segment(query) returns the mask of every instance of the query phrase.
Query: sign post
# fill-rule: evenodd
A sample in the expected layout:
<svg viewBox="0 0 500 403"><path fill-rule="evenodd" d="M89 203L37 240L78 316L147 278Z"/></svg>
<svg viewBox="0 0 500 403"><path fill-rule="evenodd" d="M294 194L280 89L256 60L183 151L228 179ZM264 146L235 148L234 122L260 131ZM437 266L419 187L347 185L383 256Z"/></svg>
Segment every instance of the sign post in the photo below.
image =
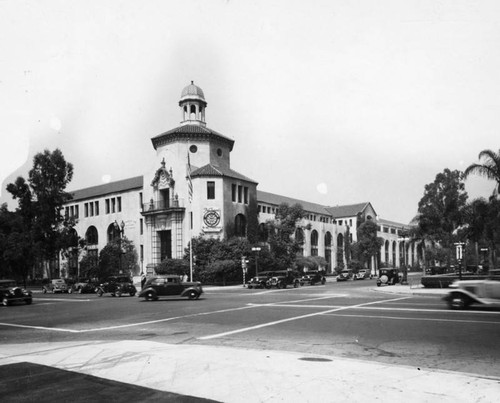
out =
<svg viewBox="0 0 500 403"><path fill-rule="evenodd" d="M453 244L456 246L456 257L459 269L459 278L461 281L462 277L462 268L463 250L463 246L466 244L463 242L458 242Z"/></svg>
<svg viewBox="0 0 500 403"><path fill-rule="evenodd" d="M243 287L246 287L246 278L245 280L247 270L247 266L248 260L246 260L246 256L243 256L241 260L242 269L243 273Z"/></svg>

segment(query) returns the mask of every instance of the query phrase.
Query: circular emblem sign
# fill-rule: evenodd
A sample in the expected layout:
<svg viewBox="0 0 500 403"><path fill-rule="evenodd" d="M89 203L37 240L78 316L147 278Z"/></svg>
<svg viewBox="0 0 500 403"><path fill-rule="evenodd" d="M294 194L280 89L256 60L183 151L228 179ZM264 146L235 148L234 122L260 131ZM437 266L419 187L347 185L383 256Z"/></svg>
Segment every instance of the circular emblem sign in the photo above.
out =
<svg viewBox="0 0 500 403"><path fill-rule="evenodd" d="M212 228L217 226L220 222L220 215L218 211L212 210L207 210L204 215L203 220L206 226Z"/></svg>

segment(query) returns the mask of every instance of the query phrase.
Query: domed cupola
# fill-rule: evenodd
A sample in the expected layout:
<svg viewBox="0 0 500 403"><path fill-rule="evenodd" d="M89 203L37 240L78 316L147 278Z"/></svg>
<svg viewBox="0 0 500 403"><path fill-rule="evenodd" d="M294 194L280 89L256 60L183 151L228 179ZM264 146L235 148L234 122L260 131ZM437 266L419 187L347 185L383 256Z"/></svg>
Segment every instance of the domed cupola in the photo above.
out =
<svg viewBox="0 0 500 403"><path fill-rule="evenodd" d="M182 111L182 118L181 125L191 124L206 126L205 117L205 110L207 103L205 100L204 94L201 88L195 85L191 80L191 84L185 87L182 91L179 105Z"/></svg>

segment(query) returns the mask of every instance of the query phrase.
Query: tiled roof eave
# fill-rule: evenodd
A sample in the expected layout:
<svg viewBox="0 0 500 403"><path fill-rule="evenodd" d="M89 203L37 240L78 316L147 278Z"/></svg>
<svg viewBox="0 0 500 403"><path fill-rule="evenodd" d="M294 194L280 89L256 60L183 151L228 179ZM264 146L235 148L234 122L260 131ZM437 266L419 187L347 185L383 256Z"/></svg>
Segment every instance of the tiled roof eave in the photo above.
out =
<svg viewBox="0 0 500 403"><path fill-rule="evenodd" d="M151 139L153 146L156 150L160 146L180 140L213 140L228 145L231 152L235 141L209 128L198 126L180 126L171 130L161 134Z"/></svg>

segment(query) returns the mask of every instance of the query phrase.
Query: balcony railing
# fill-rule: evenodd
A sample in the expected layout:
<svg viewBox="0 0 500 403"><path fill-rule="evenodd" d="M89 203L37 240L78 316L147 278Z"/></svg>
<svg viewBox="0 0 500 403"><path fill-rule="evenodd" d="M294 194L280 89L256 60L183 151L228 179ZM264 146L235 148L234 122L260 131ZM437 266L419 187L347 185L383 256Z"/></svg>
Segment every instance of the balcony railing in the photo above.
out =
<svg viewBox="0 0 500 403"><path fill-rule="evenodd" d="M151 201L142 205L142 213L152 213L160 211L166 211L170 210L183 209L185 208L185 204L183 199L175 198L165 200L157 201Z"/></svg>

